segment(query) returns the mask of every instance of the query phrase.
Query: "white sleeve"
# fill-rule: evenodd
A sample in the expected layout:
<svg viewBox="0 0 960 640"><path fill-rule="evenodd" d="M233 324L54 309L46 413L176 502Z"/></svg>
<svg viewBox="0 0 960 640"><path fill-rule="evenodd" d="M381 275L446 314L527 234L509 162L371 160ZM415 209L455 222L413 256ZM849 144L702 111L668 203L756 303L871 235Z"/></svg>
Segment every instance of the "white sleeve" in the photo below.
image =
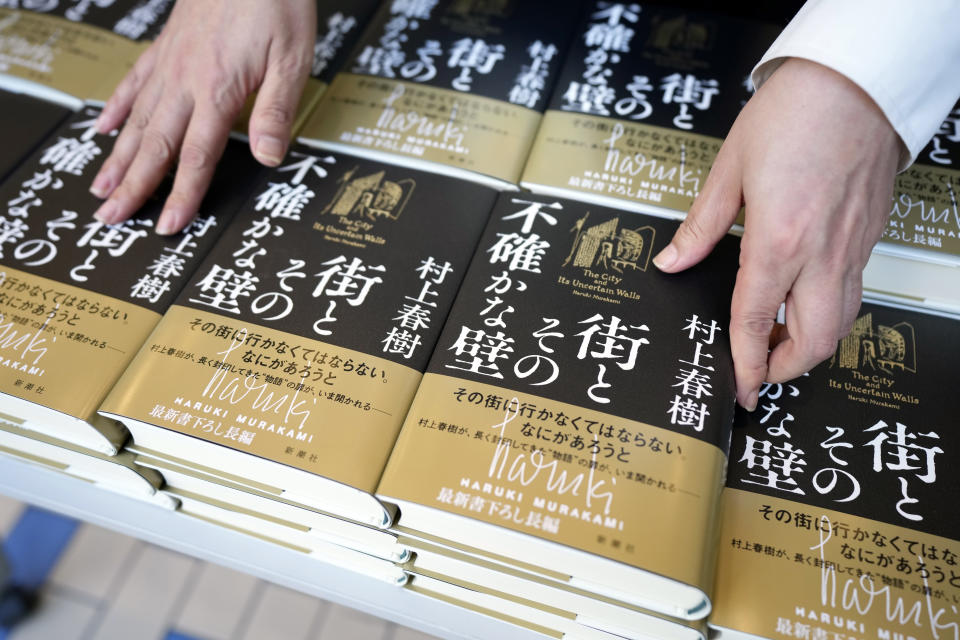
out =
<svg viewBox="0 0 960 640"><path fill-rule="evenodd" d="M907 167L936 132L960 95L960 0L808 0L755 67L752 74L754 86L759 87L787 57L797 57L815 61L842 74L859 86L875 101L899 135L905 146L900 169Z"/></svg>

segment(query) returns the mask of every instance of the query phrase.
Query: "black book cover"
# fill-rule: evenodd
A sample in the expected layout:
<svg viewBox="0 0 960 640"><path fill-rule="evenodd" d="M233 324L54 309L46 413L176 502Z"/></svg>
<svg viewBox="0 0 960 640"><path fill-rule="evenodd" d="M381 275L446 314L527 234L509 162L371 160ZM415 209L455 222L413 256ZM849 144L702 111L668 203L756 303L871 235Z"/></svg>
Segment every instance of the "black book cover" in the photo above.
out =
<svg viewBox="0 0 960 640"><path fill-rule="evenodd" d="M729 303L737 262L737 238L726 237L704 263L679 275L665 275L650 261L670 240L678 224L659 218L576 202L519 194L503 194L499 199L439 341L378 492L387 499L412 502L550 540L596 555L668 576L708 592L715 517L733 416L733 372L727 337ZM482 488L493 485L497 497Z"/></svg>
<svg viewBox="0 0 960 640"><path fill-rule="evenodd" d="M496 196L494 190L463 181L341 154L327 154L296 145L282 165L258 182L244 207L178 298L103 408L111 414L163 427L329 478L372 493ZM183 415L208 418L199 424Z"/></svg>
<svg viewBox="0 0 960 640"><path fill-rule="evenodd" d="M170 185L169 180L132 219L116 225L104 225L91 217L101 202L87 191L91 181L112 148L115 135L99 135L93 127L100 110L88 106L65 121L26 162L0 186L0 198L6 209L0 220L0 309L4 352L0 372L3 392L85 419L95 408L204 256L242 201L259 167L247 152L231 143L196 220L182 233L165 238L152 231ZM77 367L92 370L96 375L76 377Z"/></svg>
<svg viewBox="0 0 960 640"><path fill-rule="evenodd" d="M623 4L593 0L567 56L523 177L525 185L569 192L570 196L613 199L638 208L651 207L686 212L704 182L720 144L751 92L750 71L779 33L777 25L716 12L692 10L681 6L661 4Z"/></svg>
<svg viewBox="0 0 960 640"><path fill-rule="evenodd" d="M502 181L516 182L580 13L580 3L507 0L495 3L472 0L431 0L427 2L387 2L382 4L301 135L320 144L358 147L377 153L395 154L411 160L438 163L451 170L473 172Z"/></svg>
<svg viewBox="0 0 960 640"><path fill-rule="evenodd" d="M4 142L0 152L0 182L44 140L44 138L71 112L64 107L22 94L0 90L0 137Z"/></svg>
<svg viewBox="0 0 960 640"><path fill-rule="evenodd" d="M802 377L784 384L764 384L756 412L739 412L734 428L725 500L715 619L717 625L769 637L781 637L788 628L832 629L836 620L855 637L951 638L960 628L956 607L960 594L960 517L954 507L960 503L960 433L956 428L960 397L953 388L960 333L958 320L864 303L850 334L841 340L834 356ZM782 588L770 589L773 574Z"/></svg>
<svg viewBox="0 0 960 640"><path fill-rule="evenodd" d="M913 165L897 176L890 218L881 241L898 246L932 252L955 259L960 258L960 166L960 101L947 116L931 140L918 155Z"/></svg>

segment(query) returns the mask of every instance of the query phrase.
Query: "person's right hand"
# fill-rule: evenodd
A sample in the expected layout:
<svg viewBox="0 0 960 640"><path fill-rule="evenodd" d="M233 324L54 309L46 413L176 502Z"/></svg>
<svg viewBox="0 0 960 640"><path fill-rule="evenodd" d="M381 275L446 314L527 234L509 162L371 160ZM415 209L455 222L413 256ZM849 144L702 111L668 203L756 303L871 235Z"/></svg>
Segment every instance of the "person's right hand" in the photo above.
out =
<svg viewBox="0 0 960 640"><path fill-rule="evenodd" d="M185 227L194 218L225 146L231 127L249 95L259 89L249 126L250 147L255 157L266 166L278 166L286 152L296 109L311 64L316 30L315 0L179 0L160 36L144 53L116 89L97 122L97 130L104 134L126 122L112 151L94 181L90 192L106 200L94 215L107 225L124 221L140 208L159 184L175 159L179 160L175 180L156 227L157 234L173 234Z"/></svg>
<svg viewBox="0 0 960 640"><path fill-rule="evenodd" d="M785 61L742 109L724 142L700 194L669 245L653 261L662 270L673 274L701 261L730 228L743 204L745 217L739 268L731 305L730 337L739 403L748 410L756 409L761 382L781 383L798 376L834 354L838 340L849 333L861 304L863 269L888 220L895 175L901 151L901 140L877 104L845 76L814 62L796 58ZM785 303L785 324L774 323L781 303Z"/></svg>

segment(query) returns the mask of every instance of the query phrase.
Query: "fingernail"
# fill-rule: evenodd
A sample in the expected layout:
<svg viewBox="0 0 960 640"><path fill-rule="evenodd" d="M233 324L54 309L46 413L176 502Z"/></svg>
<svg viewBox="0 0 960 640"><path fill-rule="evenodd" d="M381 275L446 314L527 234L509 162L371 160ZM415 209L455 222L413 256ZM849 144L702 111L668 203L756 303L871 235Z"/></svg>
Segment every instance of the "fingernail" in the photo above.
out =
<svg viewBox="0 0 960 640"><path fill-rule="evenodd" d="M744 406L747 411L752 412L757 408L758 400L758 391L755 390L750 393Z"/></svg>
<svg viewBox="0 0 960 640"><path fill-rule="evenodd" d="M177 221L181 218L180 214L171 210L164 210L158 220L158 221L155 231L158 235L164 236L173 235L177 230L176 225Z"/></svg>
<svg viewBox="0 0 960 640"><path fill-rule="evenodd" d="M99 198L105 198L109 195L110 189L110 179L106 174L101 173L96 176L89 190L93 195Z"/></svg>
<svg viewBox="0 0 960 640"><path fill-rule="evenodd" d="M116 215L117 205L115 201L111 200L108 200L102 204L94 214L94 218L104 224L112 224L113 220Z"/></svg>
<svg viewBox="0 0 960 640"><path fill-rule="evenodd" d="M671 243L658 254L658 255L653 258L653 262L658 269L663 270L671 268L676 262L678 258L678 251Z"/></svg>
<svg viewBox="0 0 960 640"><path fill-rule="evenodd" d="M256 149L256 156L262 162L269 165L277 165L282 161L284 152L285 145L283 141L275 137L263 135L258 138Z"/></svg>

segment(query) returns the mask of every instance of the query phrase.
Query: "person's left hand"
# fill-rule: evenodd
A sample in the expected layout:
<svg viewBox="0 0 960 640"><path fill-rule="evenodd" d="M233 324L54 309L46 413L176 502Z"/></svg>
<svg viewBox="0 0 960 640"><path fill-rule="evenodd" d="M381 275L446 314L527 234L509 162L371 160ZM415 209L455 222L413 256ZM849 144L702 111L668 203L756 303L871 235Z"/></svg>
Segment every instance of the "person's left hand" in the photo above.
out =
<svg viewBox="0 0 960 640"><path fill-rule="evenodd" d="M286 153L296 108L311 64L316 33L316 9L315 0L178 0L160 36L143 54L112 95L97 122L97 130L106 134L126 121L112 151L92 184L91 193L106 200L94 215L102 223L113 224L125 220L141 207L159 184L175 159L179 159L175 182L155 228L158 234L172 234L184 228L196 214L235 121L249 95L259 89L249 126L250 145L255 158L269 166L277 166Z"/></svg>

